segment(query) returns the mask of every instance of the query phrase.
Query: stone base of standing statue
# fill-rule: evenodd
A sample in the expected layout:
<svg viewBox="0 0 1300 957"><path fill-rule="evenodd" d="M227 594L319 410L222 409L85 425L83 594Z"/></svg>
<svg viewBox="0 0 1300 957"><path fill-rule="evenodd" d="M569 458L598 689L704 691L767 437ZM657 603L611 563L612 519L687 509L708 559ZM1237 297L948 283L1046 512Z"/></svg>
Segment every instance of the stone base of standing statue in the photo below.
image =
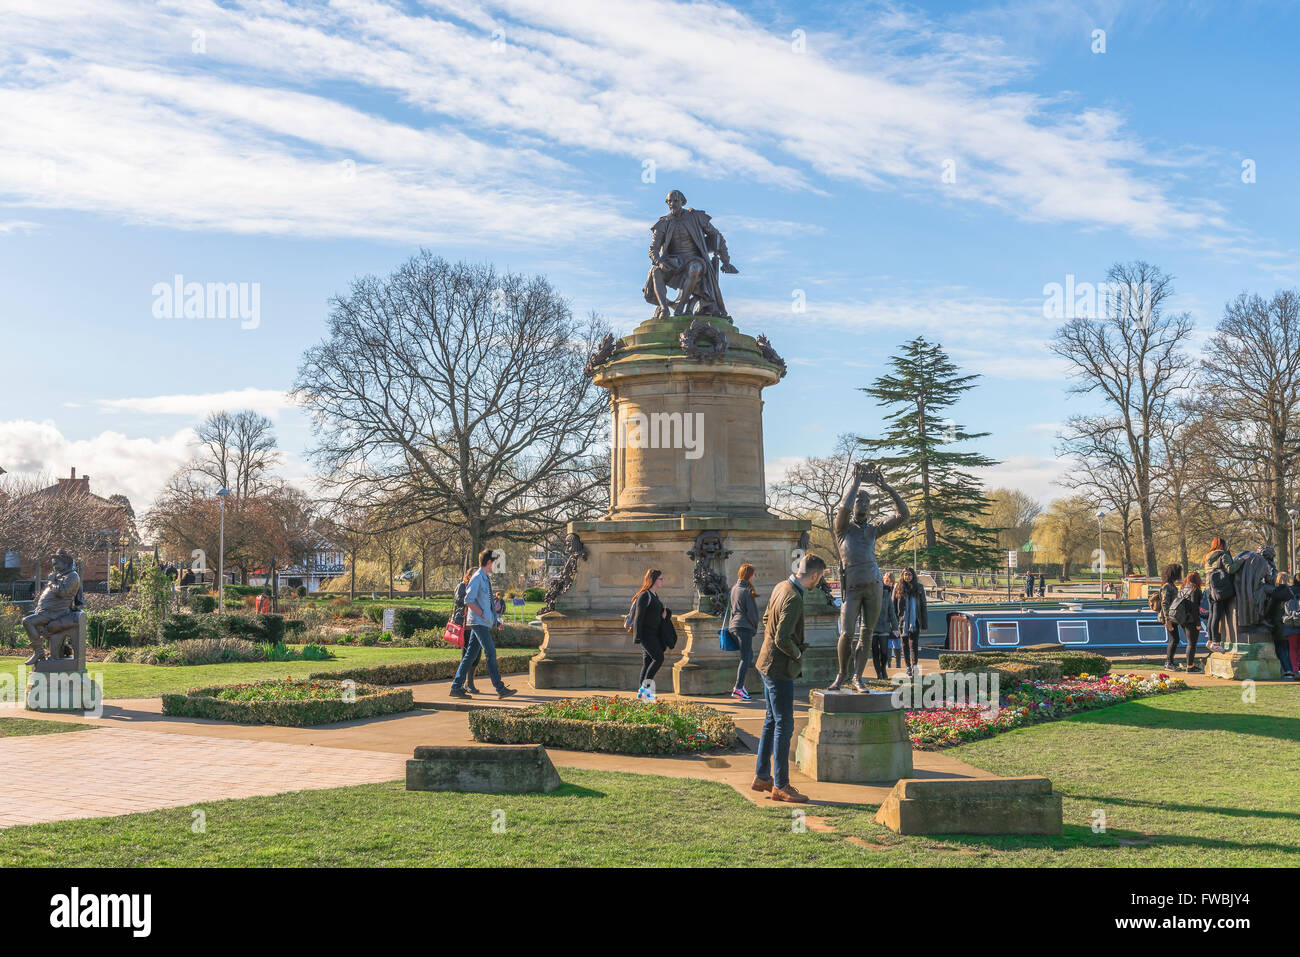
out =
<svg viewBox="0 0 1300 957"><path fill-rule="evenodd" d="M908 777L913 773L912 746L906 730L905 711L895 705L892 694L887 692L855 693L854 692L811 691L808 721L796 743L796 762L801 771L816 781L847 783L885 782Z"/></svg>
<svg viewBox="0 0 1300 957"><path fill-rule="evenodd" d="M1271 631L1259 631L1242 635L1243 640L1226 646L1224 652L1211 652L1205 662L1205 675L1233 680L1280 680L1282 675L1281 663L1274 648Z"/></svg>
<svg viewBox="0 0 1300 957"><path fill-rule="evenodd" d="M28 676L25 705L27 710L58 713L83 713L95 712L100 708L103 699L102 686L84 669L77 670L72 659L40 662Z"/></svg>

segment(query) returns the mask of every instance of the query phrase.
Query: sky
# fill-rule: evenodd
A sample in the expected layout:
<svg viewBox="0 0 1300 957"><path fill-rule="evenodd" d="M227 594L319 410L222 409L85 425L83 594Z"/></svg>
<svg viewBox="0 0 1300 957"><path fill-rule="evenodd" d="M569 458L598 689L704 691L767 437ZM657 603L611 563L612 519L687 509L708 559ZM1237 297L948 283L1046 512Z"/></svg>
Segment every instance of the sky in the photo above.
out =
<svg viewBox="0 0 1300 957"><path fill-rule="evenodd" d="M1298 3L1226 2L789 3L346 0L324 3L92 0L0 0L0 346L6 381L0 413L0 469L49 475L89 474L97 494L127 493L139 512L190 453L194 427L213 409L256 408L274 419L288 478L310 477L311 423L287 398L303 350L323 337L330 299L362 274L390 272L422 246L442 256L548 275L579 315L595 309L623 333L651 315L641 296L650 228L674 187L714 218L741 273L724 277L723 295L741 331L767 335L791 371L764 395L768 480L798 457L828 454L839 432L873 435L881 411L862 392L901 344L919 333L940 342L964 371L982 376L953 413L1000 463L981 477L1047 499L1063 494L1055 432L1094 400L1069 394L1068 370L1047 348L1061 317L1049 315L1049 289L1102 281L1111 262L1146 259L1175 276L1173 308L1194 318L1193 351L1235 295L1300 285ZM186 282L233 284L248 306L242 316L187 316L165 300L178 275Z"/></svg>

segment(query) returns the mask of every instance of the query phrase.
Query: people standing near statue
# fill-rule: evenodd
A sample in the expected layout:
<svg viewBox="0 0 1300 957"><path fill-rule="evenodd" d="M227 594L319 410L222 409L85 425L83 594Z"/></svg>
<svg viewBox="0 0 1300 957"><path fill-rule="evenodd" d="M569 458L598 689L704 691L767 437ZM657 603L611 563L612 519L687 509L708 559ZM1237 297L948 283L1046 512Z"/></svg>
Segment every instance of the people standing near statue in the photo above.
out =
<svg viewBox="0 0 1300 957"><path fill-rule="evenodd" d="M1287 654L1285 658L1279 653L1279 657L1283 662L1284 677L1289 677L1300 681L1300 579L1293 578L1290 583L1289 593L1283 604L1283 636Z"/></svg>
<svg viewBox="0 0 1300 957"><path fill-rule="evenodd" d="M1214 537L1204 558L1204 578L1208 598L1207 647L1213 652L1222 652L1224 644L1231 636L1227 615L1235 593L1234 576L1241 566L1240 561L1232 557L1223 537Z"/></svg>
<svg viewBox="0 0 1300 957"><path fill-rule="evenodd" d="M758 749L753 790L771 792L772 800L804 804L808 799L789 783L789 753L794 723L794 681L802 675L802 657L806 646L804 626L804 596L809 589L818 587L827 567L824 559L808 553L801 559L796 572L775 587L769 600L764 618L764 639L756 664L764 682L765 716Z"/></svg>
<svg viewBox="0 0 1300 957"><path fill-rule="evenodd" d="M729 631L739 647L739 663L732 697L744 701L751 701L751 696L745 688L745 682L753 660L752 642L760 622L757 604L757 593L752 584L755 571L753 564L745 563L738 568L737 579L730 592L727 625Z"/></svg>
<svg viewBox="0 0 1300 957"><path fill-rule="evenodd" d="M456 673L449 693L452 697L467 698L471 694L465 690L470 664L476 662L478 651L485 657L489 677L500 699L518 693L503 683L498 670L496 651L492 633L496 618L493 609L493 592L490 576L494 567L494 552L489 547L479 554L479 567L468 583L465 595L466 617L470 635L466 642L467 647Z"/></svg>
<svg viewBox="0 0 1300 957"><path fill-rule="evenodd" d="M872 659L877 679L887 680L890 648L901 648L901 643L894 637L899 623L892 598L895 583L892 573L886 573L883 580L881 610L872 633Z"/></svg>
<svg viewBox="0 0 1300 957"><path fill-rule="evenodd" d="M1166 655L1166 667L1173 669L1177 667L1173 661L1180 633L1187 646L1184 668L1190 673L1201 671L1195 660L1201 622L1200 611L1203 589L1202 577L1196 572L1191 572L1179 586L1166 611L1166 617L1172 624Z"/></svg>
<svg viewBox="0 0 1300 957"><path fill-rule="evenodd" d="M866 691L862 678L871 634L880 613L882 597L882 579L875 555L876 541L882 536L902 526L911 515L902 497L884 480L879 465L856 462L852 481L848 484L836 510L833 529L840 553L842 567L841 586L840 630L837 647L838 671L828 690L837 690L852 679L850 685L855 691ZM862 486L864 482L872 482L892 498L896 514L883 521L869 522L870 496Z"/></svg>
<svg viewBox="0 0 1300 957"><path fill-rule="evenodd" d="M893 590L893 602L898 621L898 631L908 678L912 677L919 662L919 634L928 628L928 613L924 586L919 582L915 569L907 567Z"/></svg>
<svg viewBox="0 0 1300 957"><path fill-rule="evenodd" d="M1174 563L1167 566L1164 571L1159 596L1159 610L1157 614L1157 620L1164 625L1166 632L1166 647L1165 667L1170 670L1176 670L1177 666L1174 660L1180 637L1177 623L1171 613L1171 607L1178 595L1183 577L1181 564Z"/></svg>
<svg viewBox="0 0 1300 957"><path fill-rule="evenodd" d="M664 622L670 615L657 595L663 581L663 571L653 568L646 571L642 585L634 597L630 611L634 642L642 647L643 663L639 679L637 695L639 699L652 702L656 700L654 678L664 661L666 648L663 639Z"/></svg>

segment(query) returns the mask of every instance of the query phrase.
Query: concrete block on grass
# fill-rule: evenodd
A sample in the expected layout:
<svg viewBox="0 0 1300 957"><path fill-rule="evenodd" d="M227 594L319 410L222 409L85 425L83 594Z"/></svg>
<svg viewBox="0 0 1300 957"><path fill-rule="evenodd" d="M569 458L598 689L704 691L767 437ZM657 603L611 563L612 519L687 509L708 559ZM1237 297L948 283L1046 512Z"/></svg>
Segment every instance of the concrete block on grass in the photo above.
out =
<svg viewBox="0 0 1300 957"><path fill-rule="evenodd" d="M406 763L406 790L435 791L449 791L503 794L551 792L560 787L562 782L544 746L531 744L515 745L437 746L422 746L415 749L413 758Z"/></svg>
<svg viewBox="0 0 1300 957"><path fill-rule="evenodd" d="M1016 777L1018 778L899 780L878 811L875 821L903 835L1060 835L1062 831L1062 797L1053 791L1050 780L1044 777Z"/></svg>

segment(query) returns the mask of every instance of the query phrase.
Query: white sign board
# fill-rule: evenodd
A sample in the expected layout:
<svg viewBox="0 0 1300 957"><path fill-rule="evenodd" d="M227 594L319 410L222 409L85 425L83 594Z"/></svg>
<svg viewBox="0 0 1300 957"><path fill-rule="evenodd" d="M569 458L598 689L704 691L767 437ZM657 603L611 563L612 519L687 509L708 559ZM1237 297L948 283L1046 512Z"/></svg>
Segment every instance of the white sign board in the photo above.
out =
<svg viewBox="0 0 1300 957"><path fill-rule="evenodd" d="M1009 550L1007 554L1007 566L1012 569L1018 568L1018 552L1014 550Z"/></svg>

